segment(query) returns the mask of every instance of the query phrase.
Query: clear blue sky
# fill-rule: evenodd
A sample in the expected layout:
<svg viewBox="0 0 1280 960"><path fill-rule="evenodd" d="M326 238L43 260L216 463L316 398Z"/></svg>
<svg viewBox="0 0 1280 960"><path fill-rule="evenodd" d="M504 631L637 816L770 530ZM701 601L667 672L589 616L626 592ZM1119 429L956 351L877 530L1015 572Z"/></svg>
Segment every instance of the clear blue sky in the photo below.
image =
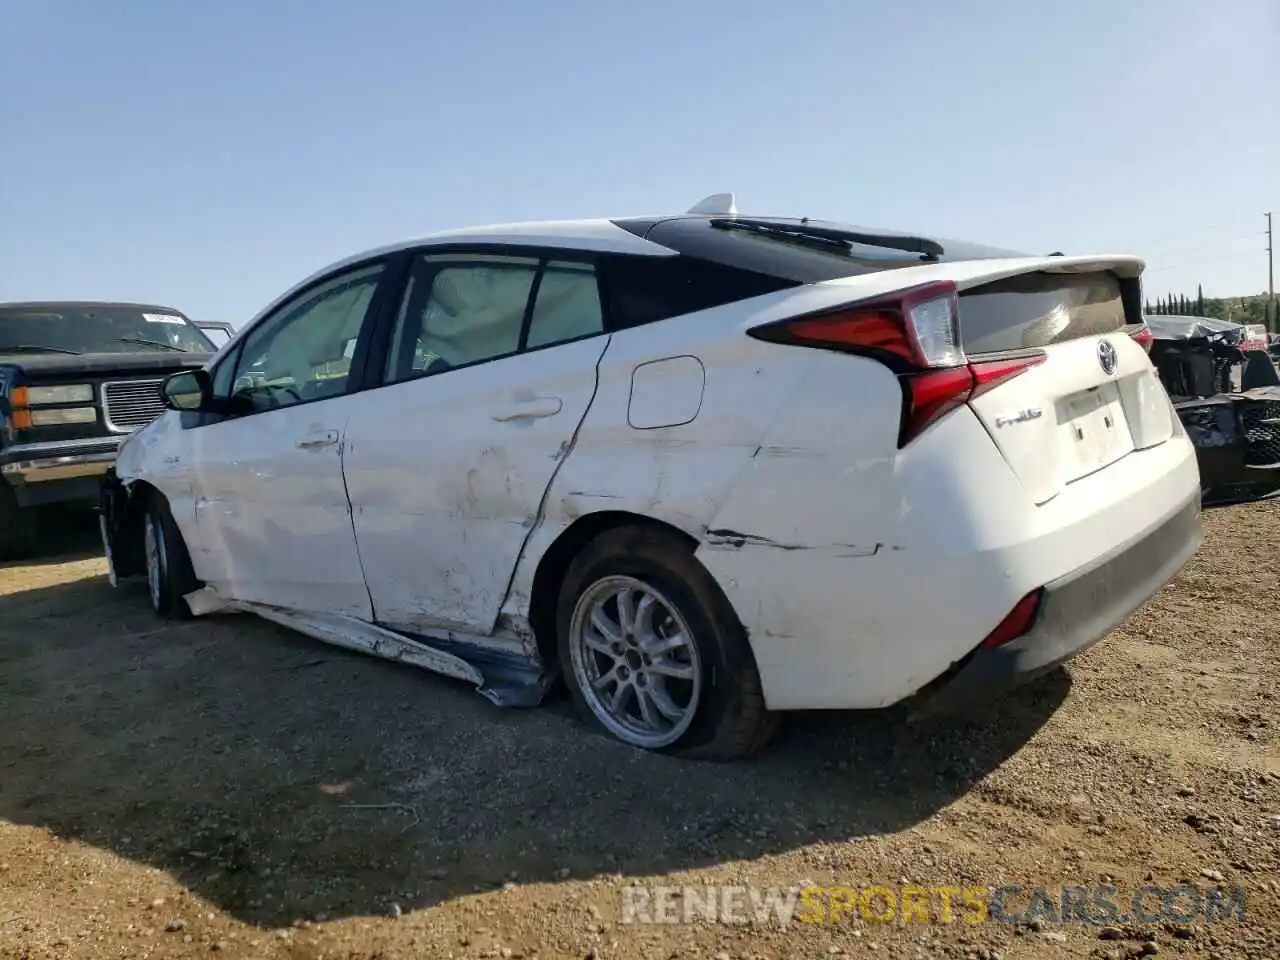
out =
<svg viewBox="0 0 1280 960"><path fill-rule="evenodd" d="M282 290L329 262L359 250L445 228L508 220L679 212L709 193L732 189L748 213L811 216L927 232L1041 252L1134 252L1149 259L1148 293L1204 287L1208 296L1258 292L1267 286L1263 212L1280 207L1280 0L893 0L522 0L367 0L5 0L0 18L0 298L115 298L167 302L198 318L243 323Z"/></svg>

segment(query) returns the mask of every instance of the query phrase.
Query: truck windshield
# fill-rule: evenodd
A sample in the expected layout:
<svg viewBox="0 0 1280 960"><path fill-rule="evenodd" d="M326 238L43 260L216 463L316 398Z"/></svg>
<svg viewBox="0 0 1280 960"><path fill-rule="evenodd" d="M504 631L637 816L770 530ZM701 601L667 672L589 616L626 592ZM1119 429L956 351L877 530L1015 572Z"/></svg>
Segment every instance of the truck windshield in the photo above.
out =
<svg viewBox="0 0 1280 960"><path fill-rule="evenodd" d="M19 352L26 354L45 352L60 354L170 352L214 353L216 349L206 336L183 315L167 309L107 304L52 304L21 306L0 306L0 353Z"/></svg>

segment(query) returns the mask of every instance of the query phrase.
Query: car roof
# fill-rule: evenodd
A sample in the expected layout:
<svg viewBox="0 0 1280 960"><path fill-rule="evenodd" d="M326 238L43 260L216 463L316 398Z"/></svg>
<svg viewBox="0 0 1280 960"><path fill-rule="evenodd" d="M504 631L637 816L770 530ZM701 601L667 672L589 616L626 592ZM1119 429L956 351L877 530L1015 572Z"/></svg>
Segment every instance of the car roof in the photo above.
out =
<svg viewBox="0 0 1280 960"><path fill-rule="evenodd" d="M67 311L101 308L125 308L148 312L165 313L186 316L182 311L174 307L156 304L121 301L71 301L42 301L0 302L0 310Z"/></svg>
<svg viewBox="0 0 1280 960"><path fill-rule="evenodd" d="M902 238L913 236L904 232L864 228L805 218L759 217L738 212L733 195L726 193L710 196L687 212L648 216L625 216L579 219L511 222L443 230L369 249L326 264L276 297L242 326L252 325L289 299L330 274L368 261L422 247L449 244L465 244L562 249L585 252L636 254L658 257L678 257L678 251L644 238L653 225L675 221L706 221L727 216L784 223L809 223ZM951 261L1008 259L1023 260L1031 256L1026 253L938 237L950 253L942 259Z"/></svg>

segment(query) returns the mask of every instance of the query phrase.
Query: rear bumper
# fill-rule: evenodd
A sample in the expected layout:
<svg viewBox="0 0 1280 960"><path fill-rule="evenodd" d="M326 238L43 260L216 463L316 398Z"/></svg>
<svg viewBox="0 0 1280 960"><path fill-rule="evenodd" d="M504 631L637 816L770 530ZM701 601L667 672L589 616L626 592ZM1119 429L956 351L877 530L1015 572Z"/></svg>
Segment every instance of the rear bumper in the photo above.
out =
<svg viewBox="0 0 1280 960"><path fill-rule="evenodd" d="M123 436L79 440L18 444L5 448L0 454L0 477L12 487L19 505L25 507L72 502L90 504L97 502L100 479L115 462Z"/></svg>
<svg viewBox="0 0 1280 960"><path fill-rule="evenodd" d="M912 713L915 719L950 711L980 699L988 703L993 694L1016 687L1049 671L1095 644L1139 608L1189 561L1202 542L1199 498L1195 496L1142 538L1125 545L1090 568L1046 586L1037 620L1030 632L1002 647L975 652L917 698Z"/></svg>

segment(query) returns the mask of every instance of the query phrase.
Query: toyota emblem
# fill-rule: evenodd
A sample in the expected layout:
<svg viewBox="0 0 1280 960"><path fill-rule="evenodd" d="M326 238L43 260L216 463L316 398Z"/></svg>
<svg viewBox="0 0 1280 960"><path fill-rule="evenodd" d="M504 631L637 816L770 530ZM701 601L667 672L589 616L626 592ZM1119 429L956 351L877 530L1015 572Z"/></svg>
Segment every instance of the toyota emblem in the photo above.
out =
<svg viewBox="0 0 1280 960"><path fill-rule="evenodd" d="M1098 348L1098 357L1102 370L1108 375L1114 374L1117 364L1117 356L1114 346L1108 341L1104 340L1099 343Z"/></svg>

